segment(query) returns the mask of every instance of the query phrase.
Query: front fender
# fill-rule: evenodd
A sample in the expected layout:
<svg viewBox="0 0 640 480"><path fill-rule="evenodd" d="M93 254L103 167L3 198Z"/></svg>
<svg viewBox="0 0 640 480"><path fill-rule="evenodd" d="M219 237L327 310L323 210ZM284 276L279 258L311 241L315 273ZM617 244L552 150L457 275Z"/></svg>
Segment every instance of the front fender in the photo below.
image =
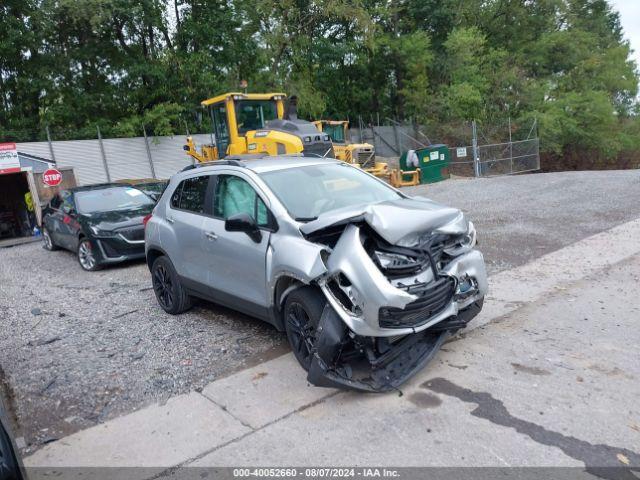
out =
<svg viewBox="0 0 640 480"><path fill-rule="evenodd" d="M326 250L323 246L310 243L302 238L285 236L273 239L267 251L266 268L270 297L273 303L275 288L279 278L286 276L293 278L307 285L327 273L327 269L322 258L322 252Z"/></svg>

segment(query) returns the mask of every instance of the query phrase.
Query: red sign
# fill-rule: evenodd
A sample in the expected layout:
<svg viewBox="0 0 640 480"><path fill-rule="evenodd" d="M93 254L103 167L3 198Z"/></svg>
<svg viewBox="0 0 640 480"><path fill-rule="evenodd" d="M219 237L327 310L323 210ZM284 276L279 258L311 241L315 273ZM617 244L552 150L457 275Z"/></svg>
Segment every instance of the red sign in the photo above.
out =
<svg viewBox="0 0 640 480"><path fill-rule="evenodd" d="M0 174L5 174L19 172L21 171L19 159L17 152L15 143L0 143Z"/></svg>
<svg viewBox="0 0 640 480"><path fill-rule="evenodd" d="M51 168L45 171L42 176L43 181L46 185L51 186L56 186L60 184L62 180L62 176L61 172L56 169Z"/></svg>

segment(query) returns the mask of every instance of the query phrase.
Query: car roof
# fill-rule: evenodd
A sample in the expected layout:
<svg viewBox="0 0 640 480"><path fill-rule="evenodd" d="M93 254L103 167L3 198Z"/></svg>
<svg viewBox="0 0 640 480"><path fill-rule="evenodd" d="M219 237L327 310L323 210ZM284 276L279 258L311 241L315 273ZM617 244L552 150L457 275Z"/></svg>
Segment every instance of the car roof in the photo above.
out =
<svg viewBox="0 0 640 480"><path fill-rule="evenodd" d="M129 184L123 183L101 183L95 184L88 185L69 188L68 191L73 192L78 192L96 190L115 187L124 188L132 188L133 186Z"/></svg>
<svg viewBox="0 0 640 480"><path fill-rule="evenodd" d="M282 170L304 166L317 165L326 165L340 163L342 161L331 158L317 157L306 157L299 155L280 155L276 156L260 155L239 155L237 156L229 156L222 160L218 160L201 164L197 164L187 167L183 170L202 169L210 170L214 171L221 167L228 166L240 167L248 169L257 173L262 173L271 171Z"/></svg>

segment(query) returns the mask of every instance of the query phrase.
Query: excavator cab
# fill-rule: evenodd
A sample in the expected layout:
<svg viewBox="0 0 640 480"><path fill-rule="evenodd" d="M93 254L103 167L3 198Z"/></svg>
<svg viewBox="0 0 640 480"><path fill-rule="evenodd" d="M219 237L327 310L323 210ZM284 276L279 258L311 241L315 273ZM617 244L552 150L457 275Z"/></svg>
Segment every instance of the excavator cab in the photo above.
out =
<svg viewBox="0 0 640 480"><path fill-rule="evenodd" d="M184 150L196 160L201 162L222 159L228 155L249 154L266 154L270 155L289 154L297 154L323 156L333 156L332 144L328 135L319 135L313 124L297 118L297 112L294 96L289 103L285 104L286 94L274 93L261 94L228 93L203 101L201 104L208 109L212 121L215 143L203 146L199 153L192 138L188 138Z"/></svg>
<svg viewBox="0 0 640 480"><path fill-rule="evenodd" d="M348 125L348 121L324 121L322 127L322 131L328 134L334 144L345 144L350 143L350 137Z"/></svg>

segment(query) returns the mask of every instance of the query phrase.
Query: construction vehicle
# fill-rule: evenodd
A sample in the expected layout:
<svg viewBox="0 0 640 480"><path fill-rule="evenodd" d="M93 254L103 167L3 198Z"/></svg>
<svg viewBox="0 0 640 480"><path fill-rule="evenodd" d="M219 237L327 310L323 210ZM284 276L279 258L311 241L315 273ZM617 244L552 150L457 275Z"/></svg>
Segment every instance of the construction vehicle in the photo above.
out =
<svg viewBox="0 0 640 480"><path fill-rule="evenodd" d="M387 164L382 162L376 162L374 146L368 143L352 143L350 137L349 122L345 120L318 120L313 122L319 131L329 135L332 142L336 158L351 164L357 165L364 170L377 176L384 177L388 176L388 171Z"/></svg>
<svg viewBox="0 0 640 480"><path fill-rule="evenodd" d="M224 158L228 155L249 154L261 154L266 153L270 155L293 154L301 154L305 156L333 157L334 151L329 136L318 131L314 124L297 118L297 101L293 95L285 105L286 94L281 93L227 93L202 101L201 105L208 109L213 127L214 143L202 146L199 152L192 137L188 137L184 150L198 162L207 162Z"/></svg>

